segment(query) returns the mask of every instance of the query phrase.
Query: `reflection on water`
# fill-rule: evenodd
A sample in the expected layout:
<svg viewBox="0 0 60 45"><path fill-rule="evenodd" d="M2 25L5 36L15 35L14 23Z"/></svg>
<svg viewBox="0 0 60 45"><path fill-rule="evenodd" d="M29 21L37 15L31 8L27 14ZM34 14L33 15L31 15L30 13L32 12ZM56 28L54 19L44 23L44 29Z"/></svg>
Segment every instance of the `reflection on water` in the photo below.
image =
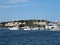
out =
<svg viewBox="0 0 60 45"><path fill-rule="evenodd" d="M19 31L21 30L17 31L4 30L0 30L0 45L60 45L60 31Z"/></svg>

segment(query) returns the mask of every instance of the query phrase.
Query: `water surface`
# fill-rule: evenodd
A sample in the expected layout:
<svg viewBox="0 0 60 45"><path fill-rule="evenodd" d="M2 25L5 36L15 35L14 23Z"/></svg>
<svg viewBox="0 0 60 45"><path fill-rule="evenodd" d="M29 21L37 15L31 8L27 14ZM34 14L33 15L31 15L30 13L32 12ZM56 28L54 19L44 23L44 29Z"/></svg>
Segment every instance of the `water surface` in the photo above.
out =
<svg viewBox="0 0 60 45"><path fill-rule="evenodd" d="M19 30L18 31L4 30L0 30L0 45L60 45L60 31L38 31L37 30L35 31L30 30L32 31L25 31L21 30L23 31Z"/></svg>

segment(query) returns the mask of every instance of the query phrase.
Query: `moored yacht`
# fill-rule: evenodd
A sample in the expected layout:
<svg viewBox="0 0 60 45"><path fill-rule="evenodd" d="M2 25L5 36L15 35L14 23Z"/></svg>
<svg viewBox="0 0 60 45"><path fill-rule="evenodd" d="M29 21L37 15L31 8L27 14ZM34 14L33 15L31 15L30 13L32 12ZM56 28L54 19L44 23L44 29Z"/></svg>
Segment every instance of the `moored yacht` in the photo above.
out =
<svg viewBox="0 0 60 45"><path fill-rule="evenodd" d="M60 29L59 29L57 24L49 23L49 24L44 27L48 30L55 31L56 31L60 30Z"/></svg>
<svg viewBox="0 0 60 45"><path fill-rule="evenodd" d="M19 27L17 26L8 28L10 30L19 30Z"/></svg>
<svg viewBox="0 0 60 45"><path fill-rule="evenodd" d="M30 30L32 29L28 26L26 26L21 28L24 30Z"/></svg>
<svg viewBox="0 0 60 45"><path fill-rule="evenodd" d="M33 30L39 30L39 28L38 27L34 27L34 28L31 29Z"/></svg>

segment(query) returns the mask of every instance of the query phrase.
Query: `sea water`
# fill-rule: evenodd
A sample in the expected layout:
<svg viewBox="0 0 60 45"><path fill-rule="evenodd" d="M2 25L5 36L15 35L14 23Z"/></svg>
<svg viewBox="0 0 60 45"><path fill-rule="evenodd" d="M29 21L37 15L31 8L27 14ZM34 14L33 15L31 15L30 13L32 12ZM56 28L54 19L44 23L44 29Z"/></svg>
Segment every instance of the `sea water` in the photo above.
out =
<svg viewBox="0 0 60 45"><path fill-rule="evenodd" d="M36 30L32 31L34 30L29 31L28 29L28 31L20 30L14 30L16 31L8 30L0 30L0 45L60 45L60 31L46 31L42 30L44 31L37 30L39 31Z"/></svg>

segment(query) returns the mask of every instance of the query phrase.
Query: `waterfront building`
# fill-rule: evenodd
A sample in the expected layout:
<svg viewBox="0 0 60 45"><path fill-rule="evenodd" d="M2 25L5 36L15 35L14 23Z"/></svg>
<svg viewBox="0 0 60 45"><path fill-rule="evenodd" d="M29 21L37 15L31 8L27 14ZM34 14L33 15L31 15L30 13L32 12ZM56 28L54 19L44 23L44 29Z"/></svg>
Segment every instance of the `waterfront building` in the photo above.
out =
<svg viewBox="0 0 60 45"><path fill-rule="evenodd" d="M15 24L11 22L9 23L5 23L5 26L13 26Z"/></svg>

